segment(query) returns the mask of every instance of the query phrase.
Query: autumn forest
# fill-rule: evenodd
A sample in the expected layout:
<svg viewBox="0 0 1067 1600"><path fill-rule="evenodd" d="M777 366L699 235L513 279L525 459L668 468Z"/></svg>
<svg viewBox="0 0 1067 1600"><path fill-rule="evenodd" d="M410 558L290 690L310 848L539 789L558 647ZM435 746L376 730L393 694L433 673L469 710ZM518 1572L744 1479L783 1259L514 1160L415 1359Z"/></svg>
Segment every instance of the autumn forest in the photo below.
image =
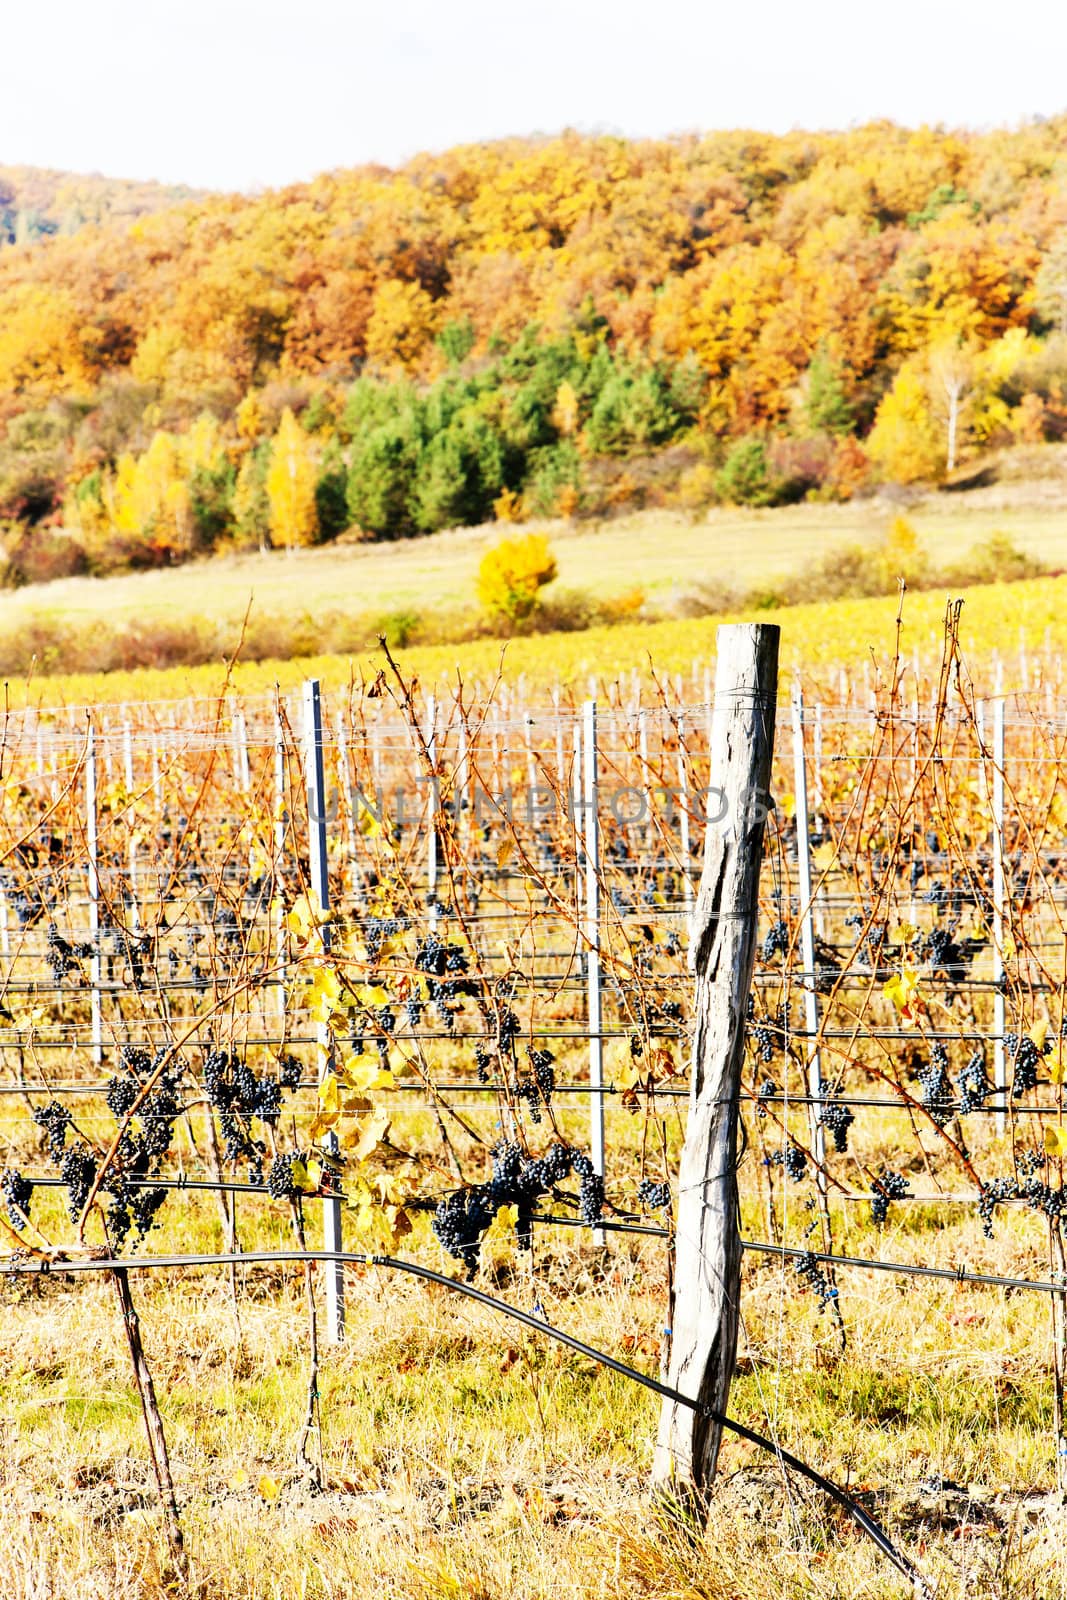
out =
<svg viewBox="0 0 1067 1600"><path fill-rule="evenodd" d="M937 482L960 472L983 447L1067 437L1067 118L979 134L875 123L843 133L723 133L656 142L572 135L457 148L401 167L340 170L285 190L247 196L83 187L48 220L46 194L30 215L9 182L0 191L0 528L11 581L170 563L208 550L408 536L458 524L595 514L650 502L698 510L717 501L764 505L805 498L845 499L881 482Z"/></svg>

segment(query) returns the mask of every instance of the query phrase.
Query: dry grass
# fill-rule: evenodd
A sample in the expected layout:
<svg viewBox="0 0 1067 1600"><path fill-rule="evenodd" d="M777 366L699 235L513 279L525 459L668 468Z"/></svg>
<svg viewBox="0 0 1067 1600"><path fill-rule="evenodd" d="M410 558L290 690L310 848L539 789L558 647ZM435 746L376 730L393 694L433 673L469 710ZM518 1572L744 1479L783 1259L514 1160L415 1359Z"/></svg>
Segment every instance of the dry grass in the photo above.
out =
<svg viewBox="0 0 1067 1600"><path fill-rule="evenodd" d="M306 1330L299 1272L286 1267L239 1273L236 1313L224 1273L210 1270L135 1279L147 1349L166 1421L193 1573L187 1589L169 1565L112 1290L100 1279L7 1280L0 1301L0 1384L5 1422L0 1513L0 1592L17 1600L192 1594L207 1600L330 1600L370 1593L406 1599L555 1600L582 1597L729 1600L899 1596L907 1590L881 1556L815 1493L782 1479L772 1460L734 1439L723 1447L721 1487L704 1537L686 1539L659 1521L645 1494L657 1403L646 1391L448 1291L375 1271L349 1275L349 1338L325 1354L321 1379L327 1492L317 1495L293 1465L306 1395ZM731 1411L854 1488L949 1600L1067 1595L1067 1554L1052 1514L1050 1327L1045 1298L857 1271L841 1275L849 1344L842 1358L829 1320L776 1260L745 1258L744 1344ZM656 1372L665 1283L661 1243L616 1236L605 1255L567 1229L540 1234L534 1269L497 1241L482 1279L490 1290L522 1307L538 1298L549 1320L644 1370ZM972 1208L895 1207L884 1235L872 1232L862 1205L837 1213L838 1249L907 1261L966 1260L973 1269L1044 1275L1044 1241L1036 1220L1020 1210L1001 1213L994 1244L982 1240ZM152 1246L213 1247L220 1241L215 1212L184 1197L167 1204L168 1230ZM277 1215L244 1201L244 1244L284 1242ZM744 1169L747 1231L763 1236L762 1168L751 1156ZM970 1488L970 1505L923 1491L931 1476ZM423 1223L408 1253L440 1266L442 1257ZM790 1237L803 1232L805 1188L789 1189ZM856 1151L866 1159L895 1140L888 1123ZM625 1144L628 1121L620 1112L613 1145Z"/></svg>

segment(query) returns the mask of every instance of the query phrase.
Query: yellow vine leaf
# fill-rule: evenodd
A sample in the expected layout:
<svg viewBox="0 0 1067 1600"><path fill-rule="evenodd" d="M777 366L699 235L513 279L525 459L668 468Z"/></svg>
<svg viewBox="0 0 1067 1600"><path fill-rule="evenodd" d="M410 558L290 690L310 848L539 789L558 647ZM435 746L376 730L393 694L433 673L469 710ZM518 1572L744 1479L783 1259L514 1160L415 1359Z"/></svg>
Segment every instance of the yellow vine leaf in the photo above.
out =
<svg viewBox="0 0 1067 1600"><path fill-rule="evenodd" d="M907 1022L914 1021L920 1012L925 1008L920 991L918 976L914 969L903 968L900 973L893 976L883 986L883 993L895 1008L903 1021Z"/></svg>
<svg viewBox="0 0 1067 1600"><path fill-rule="evenodd" d="M1044 1150L1050 1155L1057 1158L1067 1157L1067 1126L1059 1125L1057 1126L1046 1126L1044 1133Z"/></svg>
<svg viewBox="0 0 1067 1600"><path fill-rule="evenodd" d="M357 1141L351 1148L352 1155L358 1161L366 1160L378 1145L388 1129L390 1118L386 1111L380 1109L375 1111L364 1125Z"/></svg>

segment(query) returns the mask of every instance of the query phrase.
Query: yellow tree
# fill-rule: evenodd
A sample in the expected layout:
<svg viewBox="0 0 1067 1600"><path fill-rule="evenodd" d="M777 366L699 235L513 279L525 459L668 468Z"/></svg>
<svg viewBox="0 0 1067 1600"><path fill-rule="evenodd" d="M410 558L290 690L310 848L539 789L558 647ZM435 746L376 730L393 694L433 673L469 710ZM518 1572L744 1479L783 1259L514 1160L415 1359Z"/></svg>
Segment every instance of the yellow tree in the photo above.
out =
<svg viewBox="0 0 1067 1600"><path fill-rule="evenodd" d="M289 548L312 545L319 530L315 496L316 470L311 443L290 409L285 407L273 442L271 461L265 481L270 510L270 527L273 544Z"/></svg>
<svg viewBox="0 0 1067 1600"><path fill-rule="evenodd" d="M944 468L946 455L942 434L931 411L928 377L922 358L913 358L903 364L892 386L880 403L872 430L866 444L869 456L890 480L904 483L938 476Z"/></svg>
<svg viewBox="0 0 1067 1600"><path fill-rule="evenodd" d="M136 459L127 455L120 458L111 492L112 520L117 530L149 543L158 553L173 556L187 554L193 546L195 533L181 442L168 432L161 430L156 432L143 455Z"/></svg>
<svg viewBox="0 0 1067 1600"><path fill-rule="evenodd" d="M436 326L436 308L429 294L417 284L388 279L375 292L372 309L367 328L366 347L368 360L381 371L411 371L428 345Z"/></svg>

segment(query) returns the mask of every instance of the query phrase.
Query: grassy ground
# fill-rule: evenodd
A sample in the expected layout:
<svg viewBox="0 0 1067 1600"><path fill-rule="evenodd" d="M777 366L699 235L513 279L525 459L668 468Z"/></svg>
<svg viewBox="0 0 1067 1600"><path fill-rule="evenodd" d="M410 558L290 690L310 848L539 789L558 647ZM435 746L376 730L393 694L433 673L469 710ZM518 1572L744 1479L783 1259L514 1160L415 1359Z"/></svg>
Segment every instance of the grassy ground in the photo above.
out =
<svg viewBox="0 0 1067 1600"><path fill-rule="evenodd" d="M772 1600L891 1600L908 1588L846 1521L745 1443L725 1443L720 1490L705 1538L673 1536L651 1507L646 1486L658 1404L646 1391L444 1290L374 1272L349 1277L349 1335L343 1347L324 1351L321 1378L326 1492L314 1492L293 1462L306 1399L306 1320L298 1268L239 1273L236 1304L221 1272L133 1279L168 1436L193 1572L189 1588L177 1582L166 1553L112 1290L89 1277L0 1286L0 1392L5 1420L0 1468L0 1590L12 1600L161 1600L165 1594L221 1600L339 1600L373 1591L398 1600ZM750 1256L745 1269L742 1354L730 1410L856 1491L947 1600L1047 1600L1067 1594L1067 1529L1052 1502L1047 1304L1039 1297L851 1272L841 1285L850 1342L842 1357L827 1315L819 1316L790 1269ZM549 1320L644 1371L656 1372L665 1290L662 1243L614 1237L606 1253L560 1229L540 1234L533 1268L499 1240L480 1281L493 1293L524 1307L537 1298ZM839 1248L917 1262L947 1252L999 1271L1041 1271L1041 1228L1023 1215L998 1222L998 1243L985 1245L970 1211L953 1221L913 1206L875 1235L857 1205L838 1221ZM167 1205L185 1220L171 1241L187 1249L221 1244L218 1222L208 1205L183 1196ZM282 1219L244 1202L244 1244L288 1242ZM747 1232L762 1228L756 1161L745 1163ZM446 1265L421 1229L404 1253ZM928 1479L952 1480L959 1493L923 1487Z"/></svg>
<svg viewBox="0 0 1067 1600"><path fill-rule="evenodd" d="M501 669L505 680L537 690L556 684L582 697L595 677L602 689L635 670L645 676L650 660L658 673L689 675L697 662L697 679L686 677L685 693L698 700L703 692L702 667L713 655L717 625L741 617L707 617L591 628L582 632L521 638L413 648L397 652L406 672L416 674L425 688L454 684L459 673L468 685L490 682ZM1005 662L1007 687L1018 687L1022 680L1021 643L1030 653L1067 648L1067 576L969 588L964 594L963 645L980 683L991 689L994 650ZM838 667L850 682L872 657L884 667L891 661L896 641L896 597L825 602L747 614L749 619L775 621L782 627L782 669L837 683ZM76 706L215 695L225 680L225 669L217 666L93 674L70 674L11 682L7 687L9 703ZM238 665L230 680L237 689L251 694L293 688L307 677L318 677L326 687L347 684L352 673L372 678L383 662L377 653L356 656L315 656ZM901 646L910 664L917 651L923 672L933 672L940 657L941 627L949 592L932 589L906 598Z"/></svg>
<svg viewBox="0 0 1067 1600"><path fill-rule="evenodd" d="M32 615L59 613L69 622L144 620L191 616L238 624L251 600L257 613L315 615L340 609L371 615L471 604L479 557L505 530L494 527L439 534L397 544L337 547L291 553L243 554L174 569L98 580L74 577L0 596L0 622L11 627ZM883 501L871 500L844 505L802 505L772 510L715 509L698 521L664 511L637 514L595 527L539 524L550 537L560 568L555 588L588 590L602 597L638 589L660 603L705 581L740 588L794 574L812 559L847 545L878 542L895 511ZM1067 567L1067 521L1061 504L1005 491L933 496L907 513L937 565L950 565L995 531L1007 533L1019 546L1054 568Z"/></svg>

